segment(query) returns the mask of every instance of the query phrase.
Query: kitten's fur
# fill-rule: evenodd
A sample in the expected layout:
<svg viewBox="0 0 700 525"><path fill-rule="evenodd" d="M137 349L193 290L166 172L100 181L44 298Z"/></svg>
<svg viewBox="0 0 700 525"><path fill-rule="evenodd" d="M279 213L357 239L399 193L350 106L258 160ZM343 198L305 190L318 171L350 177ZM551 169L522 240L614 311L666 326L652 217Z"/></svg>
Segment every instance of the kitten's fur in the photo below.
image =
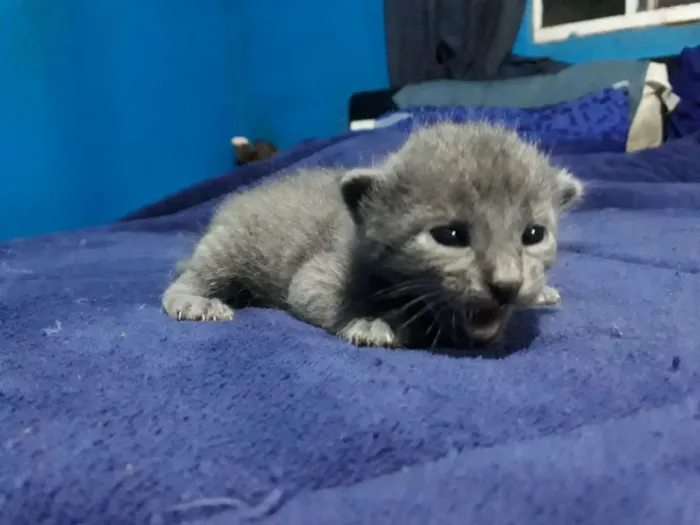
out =
<svg viewBox="0 0 700 525"><path fill-rule="evenodd" d="M232 320L234 307L250 304L279 308L358 345L397 346L424 346L437 343L460 347L466 342L485 343L497 337L516 306L559 303L559 294L545 283L545 272L555 260L558 216L581 197L582 184L566 171L553 167L544 155L506 129L483 124L460 125L445 123L414 132L404 145L377 167L348 170L305 170L228 198L221 206L190 258L181 265L180 274L163 295L163 307L170 316L185 320ZM468 224L469 247L451 247L437 243L430 230L448 224ZM547 228L541 243L523 246L523 231L534 223ZM493 300L500 286L515 292L509 300ZM476 322L478 312L490 311L492 320Z"/></svg>

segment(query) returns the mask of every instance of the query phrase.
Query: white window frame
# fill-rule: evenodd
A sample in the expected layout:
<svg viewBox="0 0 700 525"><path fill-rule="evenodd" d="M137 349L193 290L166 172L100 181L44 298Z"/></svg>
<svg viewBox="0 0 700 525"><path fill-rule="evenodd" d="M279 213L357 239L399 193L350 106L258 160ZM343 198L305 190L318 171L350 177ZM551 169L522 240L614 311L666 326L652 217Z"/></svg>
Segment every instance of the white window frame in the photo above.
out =
<svg viewBox="0 0 700 525"><path fill-rule="evenodd" d="M572 36L578 37L646 27L700 21L700 0L692 4L661 8L653 8L658 4L657 0L626 0L625 5L626 14L552 26L542 27L543 19L543 0L532 0L533 30L533 39L535 43L546 43L566 40ZM637 12L637 7L643 3L650 10Z"/></svg>

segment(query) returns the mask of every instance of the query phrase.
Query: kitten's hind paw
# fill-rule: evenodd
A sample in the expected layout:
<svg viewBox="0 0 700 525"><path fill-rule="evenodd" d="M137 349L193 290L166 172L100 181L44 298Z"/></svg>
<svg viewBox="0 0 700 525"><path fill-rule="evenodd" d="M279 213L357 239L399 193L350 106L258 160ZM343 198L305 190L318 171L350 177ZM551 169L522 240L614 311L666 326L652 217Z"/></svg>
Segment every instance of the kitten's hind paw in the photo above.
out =
<svg viewBox="0 0 700 525"><path fill-rule="evenodd" d="M549 286L545 286L539 294L535 301L534 306L558 306L561 302L561 296L559 292L554 288Z"/></svg>
<svg viewBox="0 0 700 525"><path fill-rule="evenodd" d="M338 336L352 343L357 346L367 347L368 346L389 348L398 346L397 338L391 327L384 321L380 319L366 319L360 318L352 321L339 332Z"/></svg>
<svg viewBox="0 0 700 525"><path fill-rule="evenodd" d="M234 316L234 312L232 308L220 300L215 298L207 298L194 295L182 294L177 295L164 298L163 302L163 306L166 312L172 317L182 321L186 320L193 321L210 321L233 320Z"/></svg>

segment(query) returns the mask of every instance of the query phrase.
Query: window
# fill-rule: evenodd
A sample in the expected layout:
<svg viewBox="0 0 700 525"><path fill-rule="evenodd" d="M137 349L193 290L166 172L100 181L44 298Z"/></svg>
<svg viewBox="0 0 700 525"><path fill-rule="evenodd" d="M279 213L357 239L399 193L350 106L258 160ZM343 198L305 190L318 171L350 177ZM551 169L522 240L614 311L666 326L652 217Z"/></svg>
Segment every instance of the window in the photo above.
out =
<svg viewBox="0 0 700 525"><path fill-rule="evenodd" d="M548 42L565 40L572 36L583 36L644 27L700 21L700 0L533 0L533 36L535 42Z"/></svg>

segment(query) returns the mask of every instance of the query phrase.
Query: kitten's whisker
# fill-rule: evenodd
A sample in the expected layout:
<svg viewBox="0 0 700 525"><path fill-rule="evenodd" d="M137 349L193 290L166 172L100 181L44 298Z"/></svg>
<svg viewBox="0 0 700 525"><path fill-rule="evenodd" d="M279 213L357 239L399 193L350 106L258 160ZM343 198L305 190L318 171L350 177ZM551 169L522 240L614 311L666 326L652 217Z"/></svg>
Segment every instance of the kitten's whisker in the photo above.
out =
<svg viewBox="0 0 700 525"><path fill-rule="evenodd" d="M406 313L407 310L418 303L423 302L429 299L438 295L438 293L434 291L430 292L427 292L415 298L404 304L400 307L391 312L400 315Z"/></svg>
<svg viewBox="0 0 700 525"><path fill-rule="evenodd" d="M399 326L399 331L411 324L426 313L428 310L432 310L433 304L431 303L427 303L421 308L420 308L418 312L405 321ZM434 294L427 297L426 296L424 300L428 299L433 296L435 296L438 294Z"/></svg>
<svg viewBox="0 0 700 525"><path fill-rule="evenodd" d="M441 301L437 301L430 306L433 313L432 317L432 321L427 330L429 332L432 330L436 323L440 322L440 315L446 308L445 306L440 307L442 305L445 304ZM436 313L435 307L439 307Z"/></svg>
<svg viewBox="0 0 700 525"><path fill-rule="evenodd" d="M371 298L382 298L386 297L399 296L405 293L413 291L419 291L429 287L430 282L426 279L413 279L413 280L401 282L394 285L390 285L375 292L370 295Z"/></svg>
<svg viewBox="0 0 700 525"><path fill-rule="evenodd" d="M439 340L442 333L442 329L441 325L438 325L438 331L431 345L431 350L434 350L436 345Z"/></svg>
<svg viewBox="0 0 700 525"><path fill-rule="evenodd" d="M456 310L451 302L445 301L439 315L441 320L439 326L438 343L443 330L451 333L450 337L453 342L457 340ZM449 318L449 326L444 318L446 314Z"/></svg>

